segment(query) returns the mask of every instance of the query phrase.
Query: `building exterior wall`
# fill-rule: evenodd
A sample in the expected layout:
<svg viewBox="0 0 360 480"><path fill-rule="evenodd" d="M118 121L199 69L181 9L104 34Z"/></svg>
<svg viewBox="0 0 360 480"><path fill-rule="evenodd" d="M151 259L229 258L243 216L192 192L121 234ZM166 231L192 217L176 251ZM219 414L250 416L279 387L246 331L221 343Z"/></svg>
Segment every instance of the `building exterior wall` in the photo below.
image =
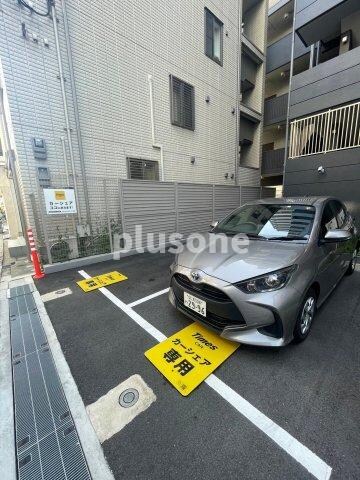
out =
<svg viewBox="0 0 360 480"><path fill-rule="evenodd" d="M356 48L318 65L293 77L290 101L290 118L296 118L308 115L332 107L353 101L359 99L360 83L360 47Z"/></svg>
<svg viewBox="0 0 360 480"><path fill-rule="evenodd" d="M237 41L238 33L237 19L233 14L237 9L237 1L228 2L173 2L100 2L89 9L86 2L68 2L68 13L73 57L85 154L91 161L87 162L87 169L91 175L116 174L126 177L126 156L155 159L159 161L159 151L152 149L148 76L153 75L154 91L156 140L164 146L165 180L226 183L224 176L226 172L234 173L236 130L235 116L231 113L236 104ZM169 77L170 73L195 87L195 131L190 131L170 124ZM204 55L204 9L206 5L224 24L223 67L219 65ZM197 157L194 166L190 162L191 156ZM206 96L211 97L208 104L205 100ZM104 155L108 158L105 164Z"/></svg>
<svg viewBox="0 0 360 480"><path fill-rule="evenodd" d="M250 8L246 8L246 2L244 2L245 9L242 16L243 24L243 35L255 48L252 55L243 47L243 54L250 55L255 66L255 83L253 88L242 93L241 99L241 103L245 108L241 109L242 116L240 120L240 134L242 124L249 125L249 119L252 123L252 145L241 145L239 174L252 181L251 185L256 185L260 180L261 172L262 144L263 122L263 109L265 89L265 58L264 54L266 45L267 17L267 8L268 6L266 1L258 1Z"/></svg>
<svg viewBox="0 0 360 480"><path fill-rule="evenodd" d="M163 145L164 159L164 180L169 181L225 184L259 185L259 176L240 168L238 178L234 177L237 154L238 128L235 111L238 106L238 83L239 35L238 12L242 0L182 1L171 0L123 1L108 0L90 3L84 0L58 0L56 5L62 59L74 157L74 170L76 175L80 205L79 221L86 222L86 205L85 188L87 180L83 176L81 166L82 152L86 177L127 178L127 156L160 161L160 151L152 146L150 98L148 76L152 75L153 87L156 142ZM74 184L67 138L52 20L29 13L14 0L0 0L0 52L8 94L16 150L19 185L24 202L26 220L31 226L39 215L39 203L31 203L30 198L41 195L37 179L37 167L46 166L51 180L65 175L66 167L70 172L70 185ZM174 75L195 87L195 131L187 130L170 124L169 75ZM205 6L223 22L223 66L218 65L204 54L204 10ZM261 0L254 8L248 25L250 38L264 50L267 0ZM76 92L72 88L68 52L66 46L62 5L66 6ZM47 160L35 160L31 142L33 137L46 140ZM262 111L263 80L252 101ZM36 0L33 6L44 12L44 1ZM79 126L76 122L74 99L78 104ZM65 137L65 158L63 151L61 137ZM77 140L80 131L82 142L82 151ZM259 29L259 15L264 17ZM254 154L260 155L260 147Z"/></svg>
<svg viewBox="0 0 360 480"><path fill-rule="evenodd" d="M271 128L264 130L263 139L263 144L268 144L273 142L274 144L274 150L282 148L286 147L285 146L285 127L280 128L274 127L275 128Z"/></svg>
<svg viewBox="0 0 360 480"><path fill-rule="evenodd" d="M359 3L352 0L339 1L331 0L310 2L306 0L301 0L297 5L297 13L295 19L295 28L299 29L306 23L306 39L327 40L331 38L338 41L338 48L330 59L326 57L312 67L293 77L291 83L289 121L301 120L295 124L300 126L302 117L306 123L307 130L302 130L302 139L297 134L297 126L293 128L293 145L300 141L300 149L286 161L285 167L284 190L285 194L294 196L309 195L327 195L337 197L344 201L359 225L360 200L359 187L360 183L359 144L360 127L358 116L360 61L360 47L357 42L360 8ZM352 45L339 41L341 36L350 29L354 36ZM324 118L328 115L328 128L322 128L316 119ZM344 111L354 111L354 123L344 115ZM325 148L313 152L314 139ZM319 28L323 23L323 30Z"/></svg>

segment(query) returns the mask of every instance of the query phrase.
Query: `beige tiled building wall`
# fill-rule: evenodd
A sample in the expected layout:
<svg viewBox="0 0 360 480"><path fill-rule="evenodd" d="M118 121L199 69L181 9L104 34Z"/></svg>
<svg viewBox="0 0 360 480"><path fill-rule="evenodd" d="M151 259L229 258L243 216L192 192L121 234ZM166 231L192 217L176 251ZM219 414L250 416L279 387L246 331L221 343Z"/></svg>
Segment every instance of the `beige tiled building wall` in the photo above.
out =
<svg viewBox="0 0 360 480"><path fill-rule="evenodd" d="M254 2L250 8L246 8L248 2L244 2L245 10L243 14L243 35L255 46L257 51L265 58L266 48L267 14L268 3L267 0ZM253 184L260 181L260 174L262 150L262 138L263 124L262 119L259 123L254 123L253 131L252 146L241 147L240 161L243 168L239 173L244 174L245 167L250 167L248 175L252 177ZM265 66L264 61L258 64L256 68L255 83L253 88L245 92L242 96L242 103L255 112L257 117L263 114L263 110L265 87Z"/></svg>
<svg viewBox="0 0 360 480"><path fill-rule="evenodd" d="M239 41L238 10L241 6L241 0L141 0L88 2L87 0L63 0L67 9L70 37L86 175L90 177L127 178L127 156L160 161L160 151L152 147L148 75L153 77L156 141L163 145L165 180L201 183L234 184L237 138L236 109L237 105ZM31 14L14 1L0 0L0 51L8 93L18 161L20 168L19 177L28 219L32 221L34 212L30 206L30 195L38 196L37 181L37 167L47 166L51 179L64 175L64 158L61 141L65 125L52 23L50 19ZM172 125L170 121L170 101L169 78L171 74L193 85L195 90L195 130L191 131ZM56 2L60 43L66 82L66 93L72 131L76 173L79 178L80 203L83 210L85 206L82 184L79 147L76 134L74 108L61 7L61 2ZM218 65L204 54L204 12L205 6L223 22L223 66ZM250 39L264 50L265 24L259 22L262 15L266 21L266 0L256 5L247 25ZM35 161L31 141L34 136L46 140L47 160ZM259 176L239 168L238 183L246 185L259 184ZM258 108L262 103L262 90L259 86L254 94L253 104ZM44 11L44 1L34 0L34 7ZM254 163L259 165L260 150ZM195 164L191 163L191 157L195 157Z"/></svg>

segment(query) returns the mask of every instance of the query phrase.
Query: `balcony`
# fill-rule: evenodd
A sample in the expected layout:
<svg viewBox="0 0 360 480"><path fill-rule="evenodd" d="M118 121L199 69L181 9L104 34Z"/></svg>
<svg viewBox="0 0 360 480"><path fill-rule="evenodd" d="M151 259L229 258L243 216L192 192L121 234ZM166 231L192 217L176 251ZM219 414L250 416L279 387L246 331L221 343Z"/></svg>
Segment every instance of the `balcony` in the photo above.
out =
<svg viewBox="0 0 360 480"><path fill-rule="evenodd" d="M262 165L261 172L262 176L271 176L282 175L283 173L284 162L285 148L280 148L282 149L270 150L263 152L262 161Z"/></svg>
<svg viewBox="0 0 360 480"><path fill-rule="evenodd" d="M359 97L360 81L360 45L349 51L294 76L292 80L292 88L290 100L290 118L297 118L309 115L316 112L319 112L327 108L356 101Z"/></svg>
<svg viewBox="0 0 360 480"><path fill-rule="evenodd" d="M315 0L311 2L308 0L298 0L295 21L295 30L302 39L304 43L308 46L315 43L320 40L331 36L335 32L340 32L342 19L351 15L359 9L359 0Z"/></svg>
<svg viewBox="0 0 360 480"><path fill-rule="evenodd" d="M241 92L243 93L254 88L256 80L256 74L257 66L247 55L243 54L241 58Z"/></svg>
<svg viewBox="0 0 360 480"><path fill-rule="evenodd" d="M291 50L292 34L290 33L267 47L266 73L269 73L273 71L290 63L291 57ZM310 47L305 47L300 39L296 34L295 38L294 53L294 58L295 60L310 52Z"/></svg>
<svg viewBox="0 0 360 480"><path fill-rule="evenodd" d="M288 98L288 94L284 94L279 96L278 96L265 100L264 111L264 126L275 124L280 124L286 121L287 114Z"/></svg>

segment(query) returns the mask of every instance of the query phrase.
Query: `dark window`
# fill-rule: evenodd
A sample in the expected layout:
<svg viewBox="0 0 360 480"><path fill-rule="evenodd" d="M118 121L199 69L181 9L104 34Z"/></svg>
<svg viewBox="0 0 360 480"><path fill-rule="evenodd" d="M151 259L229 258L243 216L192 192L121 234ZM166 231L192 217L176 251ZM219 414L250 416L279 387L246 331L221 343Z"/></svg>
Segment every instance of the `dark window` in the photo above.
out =
<svg viewBox="0 0 360 480"><path fill-rule="evenodd" d="M158 162L149 160L133 158L128 158L128 175L130 179L143 180L159 180Z"/></svg>
<svg viewBox="0 0 360 480"><path fill-rule="evenodd" d="M223 58L223 23L211 12L205 8L205 54L210 58L222 66Z"/></svg>
<svg viewBox="0 0 360 480"><path fill-rule="evenodd" d="M327 232L331 230L339 228L338 227L338 225L336 217L336 213L334 209L333 208L332 202L328 202L325 206L322 216L320 228L320 238L324 238Z"/></svg>
<svg viewBox="0 0 360 480"><path fill-rule="evenodd" d="M195 130L195 113L194 90L193 86L171 75L170 76L170 86L171 108L171 123L174 125L191 130Z"/></svg>

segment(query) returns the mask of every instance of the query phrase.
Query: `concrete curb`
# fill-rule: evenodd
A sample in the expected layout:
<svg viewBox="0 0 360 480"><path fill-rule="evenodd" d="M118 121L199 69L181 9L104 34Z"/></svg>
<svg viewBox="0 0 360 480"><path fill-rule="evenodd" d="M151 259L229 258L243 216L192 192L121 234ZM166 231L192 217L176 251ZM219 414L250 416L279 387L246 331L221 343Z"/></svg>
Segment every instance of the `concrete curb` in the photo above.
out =
<svg viewBox="0 0 360 480"><path fill-rule="evenodd" d="M119 261L123 258L144 253L149 253L150 249L143 247L145 252L140 252L135 249L129 251L123 252L121 251L91 256L78 258L63 262L56 263L52 264L47 264L43 266L45 274L55 273L61 271L72 269L78 269L84 266L99 263L106 261L113 260L119 260ZM159 246L166 249L172 246L172 245L169 241L165 244Z"/></svg>
<svg viewBox="0 0 360 480"><path fill-rule="evenodd" d="M1 478L4 480L14 480L17 478L16 467L15 441L14 418L12 379L11 354L10 337L9 314L9 309L7 297L7 290L10 277L4 277L1 282L0 287L0 302L1 306L0 321L0 421L0 466Z"/></svg>

